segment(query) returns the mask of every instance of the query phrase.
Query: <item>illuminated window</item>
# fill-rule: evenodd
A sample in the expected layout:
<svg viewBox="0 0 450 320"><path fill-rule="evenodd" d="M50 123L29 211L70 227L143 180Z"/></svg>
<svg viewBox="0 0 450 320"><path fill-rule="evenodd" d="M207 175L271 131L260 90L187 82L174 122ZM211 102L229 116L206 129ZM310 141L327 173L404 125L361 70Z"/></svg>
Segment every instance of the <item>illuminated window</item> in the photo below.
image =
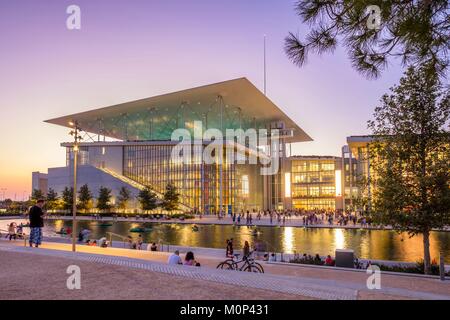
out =
<svg viewBox="0 0 450 320"><path fill-rule="evenodd" d="M335 167L334 163L322 163L321 167L323 171L332 171L336 168Z"/></svg>
<svg viewBox="0 0 450 320"><path fill-rule="evenodd" d="M106 153L106 148L104 147L102 147L102 155L105 155Z"/></svg>
<svg viewBox="0 0 450 320"><path fill-rule="evenodd" d="M341 170L336 170L335 173L335 180L336 196L338 197L342 196L341 181Z"/></svg>
<svg viewBox="0 0 450 320"><path fill-rule="evenodd" d="M320 195L320 191L319 187L310 187L309 190L309 195L312 196L318 196Z"/></svg>
<svg viewBox="0 0 450 320"><path fill-rule="evenodd" d="M302 174L295 174L294 177L294 183L297 183L306 182L306 175Z"/></svg>
<svg viewBox="0 0 450 320"><path fill-rule="evenodd" d="M249 179L248 175L243 175L242 178L242 193L244 196L248 196L249 194Z"/></svg>
<svg viewBox="0 0 450 320"><path fill-rule="evenodd" d="M309 171L319 171L319 163L317 162L311 162L310 165Z"/></svg>
<svg viewBox="0 0 450 320"><path fill-rule="evenodd" d="M291 196L291 174L288 172L286 172L285 175L285 196L286 198L290 198Z"/></svg>
<svg viewBox="0 0 450 320"><path fill-rule="evenodd" d="M323 188L322 186L321 195L324 196L334 196L335 194L335 187L325 186Z"/></svg>

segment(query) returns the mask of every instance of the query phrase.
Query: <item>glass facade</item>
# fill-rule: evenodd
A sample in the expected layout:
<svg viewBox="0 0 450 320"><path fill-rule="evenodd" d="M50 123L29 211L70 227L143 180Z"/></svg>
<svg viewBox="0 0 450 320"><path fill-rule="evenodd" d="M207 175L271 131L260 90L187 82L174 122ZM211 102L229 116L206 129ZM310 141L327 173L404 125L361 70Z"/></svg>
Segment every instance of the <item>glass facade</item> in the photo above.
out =
<svg viewBox="0 0 450 320"><path fill-rule="evenodd" d="M191 164L177 163L171 156L174 145L132 145L124 147L123 175L141 184L149 187L156 192L163 194L167 185L171 183L175 185L180 195L181 202L193 210L209 214L218 213L222 207L223 213L229 213L256 207L261 208L262 192L257 189L262 188L262 184L257 184L257 175L255 175L258 165L239 165L228 163L224 152L223 165L215 164L206 164L202 162L201 157L203 150L192 148Z"/></svg>
<svg viewBox="0 0 450 320"><path fill-rule="evenodd" d="M338 168L339 159L334 157L318 158L308 158L294 158L291 163L292 180L292 207L298 209L310 210L319 209L327 209L336 210L336 197L335 172Z"/></svg>

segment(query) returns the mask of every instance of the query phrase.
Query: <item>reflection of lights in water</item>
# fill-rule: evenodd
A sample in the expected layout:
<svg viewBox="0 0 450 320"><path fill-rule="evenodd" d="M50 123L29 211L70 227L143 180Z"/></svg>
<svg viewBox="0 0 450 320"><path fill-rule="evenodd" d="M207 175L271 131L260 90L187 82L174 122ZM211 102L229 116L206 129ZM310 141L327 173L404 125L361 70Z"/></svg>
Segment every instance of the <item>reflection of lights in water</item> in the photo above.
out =
<svg viewBox="0 0 450 320"><path fill-rule="evenodd" d="M342 229L334 229L334 236L335 248L338 249L344 249L345 243L344 234L344 230Z"/></svg>
<svg viewBox="0 0 450 320"><path fill-rule="evenodd" d="M243 248L245 241L248 241L251 245L253 241L252 232L251 228L247 227L241 227L239 231L241 243L239 247L242 246Z"/></svg>
<svg viewBox="0 0 450 320"><path fill-rule="evenodd" d="M370 256L370 240L369 238L370 232L366 232L366 230L362 231L359 232L361 232L361 236L360 253L360 257L363 258L369 258Z"/></svg>
<svg viewBox="0 0 450 320"><path fill-rule="evenodd" d="M193 230L188 227L184 227L186 228L181 229L181 238L180 236L181 243L189 243L190 239L191 241L192 239L194 232L191 231Z"/></svg>
<svg viewBox="0 0 450 320"><path fill-rule="evenodd" d="M291 227L286 227L285 229L284 227L283 242L283 246L284 250L283 251L287 253L292 253L294 248L294 235L293 228Z"/></svg>

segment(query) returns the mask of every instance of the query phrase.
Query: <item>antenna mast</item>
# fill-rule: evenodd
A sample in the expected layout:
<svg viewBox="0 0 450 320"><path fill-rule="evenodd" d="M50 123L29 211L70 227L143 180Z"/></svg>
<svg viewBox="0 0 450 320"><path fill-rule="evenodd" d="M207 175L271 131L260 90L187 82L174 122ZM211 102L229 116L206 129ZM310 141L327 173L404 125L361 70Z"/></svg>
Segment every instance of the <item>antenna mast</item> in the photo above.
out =
<svg viewBox="0 0 450 320"><path fill-rule="evenodd" d="M266 36L264 33L264 95L267 95L267 78L266 61Z"/></svg>

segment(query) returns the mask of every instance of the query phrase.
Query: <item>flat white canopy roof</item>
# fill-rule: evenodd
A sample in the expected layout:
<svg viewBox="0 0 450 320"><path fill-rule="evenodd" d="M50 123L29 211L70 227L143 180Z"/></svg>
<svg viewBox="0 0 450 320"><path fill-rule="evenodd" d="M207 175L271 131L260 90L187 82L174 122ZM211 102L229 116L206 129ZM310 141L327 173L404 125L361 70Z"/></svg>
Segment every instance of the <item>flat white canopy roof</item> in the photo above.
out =
<svg viewBox="0 0 450 320"><path fill-rule="evenodd" d="M284 122L285 128L293 131L292 137L286 138L286 142L295 142L312 141L311 137L306 133L278 107L259 90L246 77L194 88L115 105L94 110L70 115L45 121L46 122L70 128L69 122L77 121L82 129L88 132L102 135L121 140L161 140L170 139L170 134L174 129L186 127L189 122L198 121L203 121L207 127L221 129L220 110L223 110L223 129L250 128L265 128L270 123L280 121Z"/></svg>

